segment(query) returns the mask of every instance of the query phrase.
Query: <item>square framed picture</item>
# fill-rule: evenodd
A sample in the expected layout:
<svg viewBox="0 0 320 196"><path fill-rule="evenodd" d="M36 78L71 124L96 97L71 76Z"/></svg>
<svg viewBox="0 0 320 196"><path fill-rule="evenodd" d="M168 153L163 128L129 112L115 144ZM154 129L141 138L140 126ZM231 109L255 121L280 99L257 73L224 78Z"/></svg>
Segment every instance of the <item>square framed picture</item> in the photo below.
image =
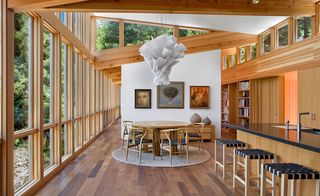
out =
<svg viewBox="0 0 320 196"><path fill-rule="evenodd" d="M177 109L184 108L184 82L171 82L170 85L158 86L157 87L157 108L168 108Z"/></svg>
<svg viewBox="0 0 320 196"><path fill-rule="evenodd" d="M151 107L151 89L135 89L135 108L138 109L150 109Z"/></svg>
<svg viewBox="0 0 320 196"><path fill-rule="evenodd" d="M190 108L196 108L205 109L209 109L209 86L190 86Z"/></svg>

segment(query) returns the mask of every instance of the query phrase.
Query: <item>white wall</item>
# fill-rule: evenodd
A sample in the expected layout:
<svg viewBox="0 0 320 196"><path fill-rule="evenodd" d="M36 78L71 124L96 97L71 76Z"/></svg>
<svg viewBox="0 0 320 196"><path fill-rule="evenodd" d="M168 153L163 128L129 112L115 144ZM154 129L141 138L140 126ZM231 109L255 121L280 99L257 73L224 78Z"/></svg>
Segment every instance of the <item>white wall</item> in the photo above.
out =
<svg viewBox="0 0 320 196"><path fill-rule="evenodd" d="M206 52L187 55L182 59L180 59L179 63L174 66L170 75L170 81L183 81L185 84L185 104L184 109L157 109L157 87L153 83L153 76L147 64L143 62L131 64L123 65L122 70L121 99L121 112L122 120L130 120L134 121L149 120L176 120L189 122L191 117L194 113L198 113L203 119L207 116L210 118L216 129L216 137L220 137L221 129L221 81L220 50ZM190 85L210 86L210 109L190 109L189 100L189 95ZM134 104L134 89L152 89L152 109L135 109Z"/></svg>

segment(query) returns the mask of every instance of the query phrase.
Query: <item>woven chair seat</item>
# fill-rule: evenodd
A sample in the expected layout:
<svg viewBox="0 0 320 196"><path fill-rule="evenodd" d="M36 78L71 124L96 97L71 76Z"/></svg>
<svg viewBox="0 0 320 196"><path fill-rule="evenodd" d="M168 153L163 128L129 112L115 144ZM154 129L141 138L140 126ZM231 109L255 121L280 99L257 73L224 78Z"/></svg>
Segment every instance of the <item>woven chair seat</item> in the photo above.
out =
<svg viewBox="0 0 320 196"><path fill-rule="evenodd" d="M294 163L270 163L264 165L264 169L272 173L277 176L282 176L280 175L284 174L288 175L288 179L293 179L291 180L300 179L320 179L320 173L317 171L310 168L305 167L301 165Z"/></svg>
<svg viewBox="0 0 320 196"><path fill-rule="evenodd" d="M249 156L249 159L274 159L275 155L271 153L260 149L236 149L235 151L236 155L238 155L244 158L247 158L245 157Z"/></svg>
<svg viewBox="0 0 320 196"><path fill-rule="evenodd" d="M245 147L246 145L245 143L237 140L223 139L217 139L216 142L217 140L217 144L224 145L227 147L237 147L235 148L241 147Z"/></svg>

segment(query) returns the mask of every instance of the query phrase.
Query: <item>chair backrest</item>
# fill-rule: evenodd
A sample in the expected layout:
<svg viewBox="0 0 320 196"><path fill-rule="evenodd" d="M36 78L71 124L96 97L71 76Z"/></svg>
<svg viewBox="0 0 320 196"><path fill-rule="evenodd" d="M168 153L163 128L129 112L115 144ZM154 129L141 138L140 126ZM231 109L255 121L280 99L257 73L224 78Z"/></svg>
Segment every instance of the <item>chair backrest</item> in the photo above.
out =
<svg viewBox="0 0 320 196"><path fill-rule="evenodd" d="M175 133L177 134L177 138L176 138L179 144L184 138L185 140L185 142L188 143L188 127L184 127L186 128L169 129L161 130L160 133L164 133L167 138L169 141L170 144L173 139L171 137L171 133Z"/></svg>
<svg viewBox="0 0 320 196"><path fill-rule="evenodd" d="M133 143L135 143L136 139L137 138L138 138L142 141L148 133L149 130L146 128L142 127L138 127L128 126L128 140L132 142ZM142 134L138 134L140 135L135 134L136 131L142 132Z"/></svg>
<svg viewBox="0 0 320 196"><path fill-rule="evenodd" d="M192 129L197 132L201 134L202 134L204 126L204 123L200 122L202 123L193 123L191 126Z"/></svg>
<svg viewBox="0 0 320 196"><path fill-rule="evenodd" d="M133 121L123 121L124 129L123 135L124 135L128 134L129 130L129 128L133 127Z"/></svg>

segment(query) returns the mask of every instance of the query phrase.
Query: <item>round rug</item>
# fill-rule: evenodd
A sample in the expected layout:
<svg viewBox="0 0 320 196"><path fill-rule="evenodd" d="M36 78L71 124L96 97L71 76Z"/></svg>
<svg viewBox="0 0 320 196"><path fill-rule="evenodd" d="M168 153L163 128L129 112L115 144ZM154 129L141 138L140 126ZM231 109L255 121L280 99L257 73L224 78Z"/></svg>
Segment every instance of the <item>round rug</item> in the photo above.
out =
<svg viewBox="0 0 320 196"><path fill-rule="evenodd" d="M128 154L128 158L126 162L125 157L125 149L118 148L112 152L112 157L116 160L124 163L141 166L156 167L179 167L190 166L200 164L205 162L209 160L211 156L209 152L205 151L199 150L199 148L189 146L189 163L187 163L186 156L185 154L182 154L181 157L178 155L173 155L172 158L172 165L170 165L170 158L168 152L163 151L165 152L164 153L162 161L160 156L155 156L155 160L153 160L151 151L150 153L142 153L141 162L141 164L139 164L139 160L138 153L136 152L129 151Z"/></svg>

